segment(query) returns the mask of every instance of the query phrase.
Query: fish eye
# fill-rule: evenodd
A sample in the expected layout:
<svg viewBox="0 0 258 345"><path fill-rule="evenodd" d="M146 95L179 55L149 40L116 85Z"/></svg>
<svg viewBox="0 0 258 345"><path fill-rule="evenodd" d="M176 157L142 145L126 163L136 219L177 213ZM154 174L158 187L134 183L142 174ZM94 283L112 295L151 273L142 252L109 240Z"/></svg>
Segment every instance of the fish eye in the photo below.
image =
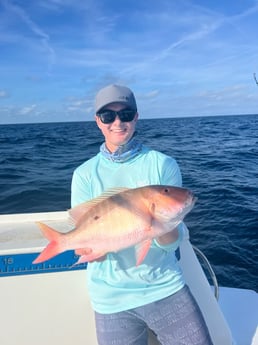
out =
<svg viewBox="0 0 258 345"><path fill-rule="evenodd" d="M169 193L169 189L167 188L165 188L164 191L165 193Z"/></svg>

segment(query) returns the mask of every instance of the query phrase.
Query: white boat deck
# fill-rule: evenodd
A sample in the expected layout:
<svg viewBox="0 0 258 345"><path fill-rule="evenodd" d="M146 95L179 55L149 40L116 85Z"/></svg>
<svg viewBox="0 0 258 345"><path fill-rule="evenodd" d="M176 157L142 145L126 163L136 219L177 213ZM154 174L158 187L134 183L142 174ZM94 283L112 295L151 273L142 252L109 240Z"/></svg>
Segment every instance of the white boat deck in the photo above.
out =
<svg viewBox="0 0 258 345"><path fill-rule="evenodd" d="M72 271L4 277L0 277L1 302L0 317L1 330L0 335L0 345L54 345L58 344L67 345L73 344L80 345L97 345L95 334L94 319L86 287L87 270ZM199 304L204 314L215 345L258 345L258 300L257 293L251 290L220 287L219 305L216 301L189 242L186 231L186 238L181 248L181 264L187 277L187 281ZM0 216L0 258L8 255L39 252L46 245L46 240L42 238L41 234L34 222L38 220L50 223L54 227L63 231L69 230L66 211L49 213L5 216ZM151 335L149 345L159 344ZM189 255L191 260L191 267L189 268Z"/></svg>

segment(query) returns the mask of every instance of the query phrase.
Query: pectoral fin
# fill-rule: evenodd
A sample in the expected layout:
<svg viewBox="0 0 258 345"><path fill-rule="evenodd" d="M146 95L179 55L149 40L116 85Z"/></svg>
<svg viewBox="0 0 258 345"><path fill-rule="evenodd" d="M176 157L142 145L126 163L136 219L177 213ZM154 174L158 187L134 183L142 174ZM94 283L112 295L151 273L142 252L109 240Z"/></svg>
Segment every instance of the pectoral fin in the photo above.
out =
<svg viewBox="0 0 258 345"><path fill-rule="evenodd" d="M139 243L136 247L136 266L140 265L143 261L147 254L150 248L152 240L150 239L148 239L143 242Z"/></svg>

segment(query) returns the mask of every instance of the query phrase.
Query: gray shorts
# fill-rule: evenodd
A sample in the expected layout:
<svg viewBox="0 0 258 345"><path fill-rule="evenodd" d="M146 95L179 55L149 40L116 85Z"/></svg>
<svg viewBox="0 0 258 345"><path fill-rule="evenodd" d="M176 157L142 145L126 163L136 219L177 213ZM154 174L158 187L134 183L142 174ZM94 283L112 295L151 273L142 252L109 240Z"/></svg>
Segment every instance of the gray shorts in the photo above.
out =
<svg viewBox="0 0 258 345"><path fill-rule="evenodd" d="M139 307L125 311L111 314L103 314L95 313L97 336L99 345L148 345L148 327L156 334L159 341L162 345L213 345L205 322L198 306L187 285L178 292L164 299Z"/></svg>

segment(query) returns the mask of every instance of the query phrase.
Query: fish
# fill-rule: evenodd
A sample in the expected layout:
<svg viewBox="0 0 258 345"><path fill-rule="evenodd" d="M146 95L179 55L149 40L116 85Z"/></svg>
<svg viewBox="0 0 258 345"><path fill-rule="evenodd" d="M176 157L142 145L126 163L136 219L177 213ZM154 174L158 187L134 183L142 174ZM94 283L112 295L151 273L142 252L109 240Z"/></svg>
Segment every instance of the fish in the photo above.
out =
<svg viewBox="0 0 258 345"><path fill-rule="evenodd" d="M41 222L36 222L44 237L48 239L49 243L32 263L35 264L41 263L50 259L59 254L68 250L75 250L76 253L81 253L76 264L95 261L103 257L108 253L117 252L128 247L135 246L136 259L136 266L141 265L149 250L153 239L171 231L177 226L192 209L197 199L191 191L186 188L167 185L150 185L146 186L133 188L116 188L105 192L100 196L91 200L78 205L68 211L71 220L73 224L73 229L66 233L62 233Z"/></svg>

